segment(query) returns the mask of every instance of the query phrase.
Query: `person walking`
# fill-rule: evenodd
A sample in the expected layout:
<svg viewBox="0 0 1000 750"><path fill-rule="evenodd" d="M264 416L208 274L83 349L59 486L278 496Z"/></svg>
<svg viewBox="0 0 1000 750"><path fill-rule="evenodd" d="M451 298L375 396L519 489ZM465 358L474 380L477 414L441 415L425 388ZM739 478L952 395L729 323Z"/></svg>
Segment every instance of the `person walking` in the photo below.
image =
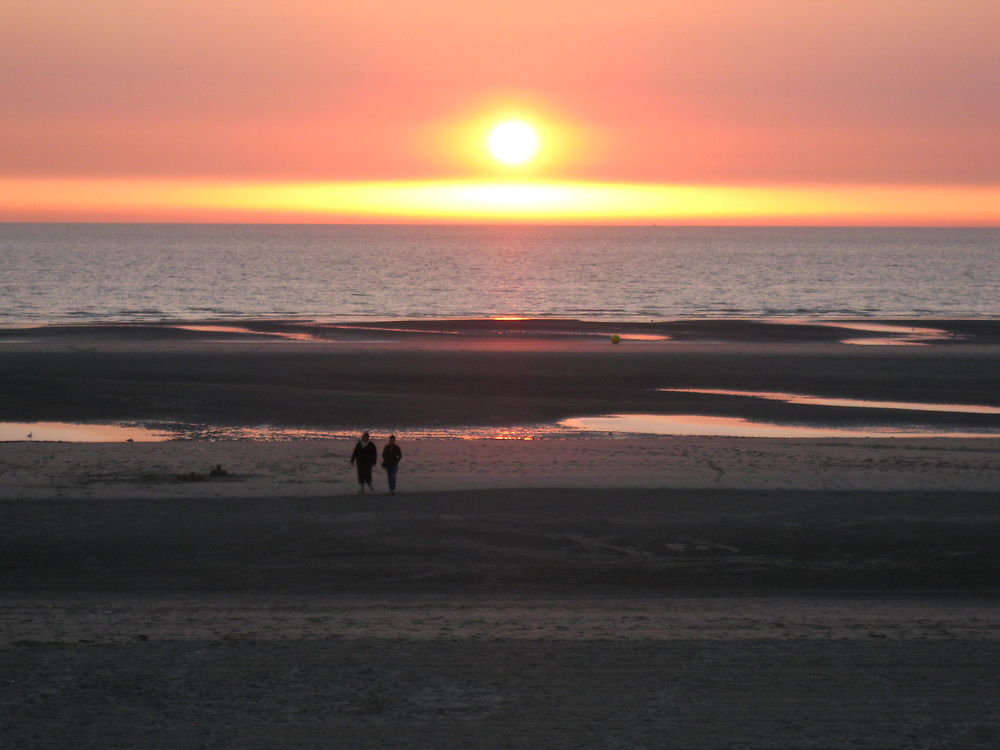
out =
<svg viewBox="0 0 1000 750"><path fill-rule="evenodd" d="M360 487L359 493L363 494L366 483L370 491L373 491L372 482L372 469L377 461L377 448L370 440L369 432L364 432L355 446L350 460L352 465L356 465L358 480Z"/></svg>
<svg viewBox="0 0 1000 750"><path fill-rule="evenodd" d="M388 442L384 447L382 453L382 466L386 472L390 494L395 494L397 472L402 456L401 450L396 443L396 435L390 435Z"/></svg>

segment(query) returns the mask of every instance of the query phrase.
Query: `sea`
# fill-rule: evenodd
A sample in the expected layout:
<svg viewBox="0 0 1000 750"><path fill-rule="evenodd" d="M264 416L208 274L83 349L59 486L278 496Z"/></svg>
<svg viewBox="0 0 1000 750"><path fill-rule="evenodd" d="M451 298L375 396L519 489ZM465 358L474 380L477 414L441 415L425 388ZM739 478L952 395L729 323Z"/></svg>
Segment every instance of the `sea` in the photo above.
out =
<svg viewBox="0 0 1000 750"><path fill-rule="evenodd" d="M797 228L690 227L112 224L0 223L0 327L29 327L43 324L268 319L335 321L519 316L637 321L707 318L1000 318L1000 228Z"/></svg>

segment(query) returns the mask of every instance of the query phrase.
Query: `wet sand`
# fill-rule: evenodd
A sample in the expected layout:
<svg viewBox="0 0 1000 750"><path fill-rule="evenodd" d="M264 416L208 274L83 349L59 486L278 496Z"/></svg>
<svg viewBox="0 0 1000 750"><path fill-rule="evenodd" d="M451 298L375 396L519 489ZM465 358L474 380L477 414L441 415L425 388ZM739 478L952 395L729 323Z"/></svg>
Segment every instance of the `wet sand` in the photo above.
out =
<svg viewBox="0 0 1000 750"><path fill-rule="evenodd" d="M996 595L1000 509L995 492L483 489L463 491L318 497L5 500L1 503L0 730L9 747L80 748L296 747L300 748L579 747L994 747L1000 736L995 677L1000 666L1000 609Z"/></svg>
<svg viewBox="0 0 1000 750"><path fill-rule="evenodd" d="M796 325L747 321L694 321L654 324L600 324L571 321L412 321L397 323L327 326L273 322L244 323L224 331L191 330L173 325L68 326L0 331L0 367L5 379L0 394L0 421L127 421L207 425L261 425L396 430L425 426L550 424L566 418L622 413L694 414L829 425L883 425L911 421L944 430L1000 430L1000 416L815 406L664 389L711 389L791 393L838 398L1000 406L996 372L1000 371L1000 324L993 321L920 322L939 326L942 337L907 341L905 346L858 346L839 342L869 335L879 341L885 333L809 324ZM663 337L667 340L627 340L612 346L608 331L626 336ZM893 328L918 328L915 322L893 321Z"/></svg>
<svg viewBox="0 0 1000 750"><path fill-rule="evenodd" d="M877 637L824 641L770 637L747 640L662 640L615 638L579 641L523 638L455 639L445 635L433 640L385 639L257 640L237 636L188 641L137 639L127 644L24 644L5 649L4 738L10 747L81 748L536 748L900 748L905 747L994 748L1000 738L995 692L998 659L995 644L952 638L885 640Z"/></svg>
<svg viewBox="0 0 1000 750"><path fill-rule="evenodd" d="M1000 735L995 687L1000 658L1000 609L996 595L1000 514L996 492L648 489L485 489L366 495L242 497L150 497L140 499L81 497L1 501L0 730L9 747L82 748L294 747L298 748L581 747L994 747Z"/></svg>
<svg viewBox="0 0 1000 750"><path fill-rule="evenodd" d="M482 594L566 596L733 594L824 592L874 592L886 595L995 594L1000 518L996 492L647 489L505 489L318 497L280 496L277 489L271 498L150 496L142 499L97 499L5 500L0 506L4 545L0 587L6 592L224 592L234 594Z"/></svg>
<svg viewBox="0 0 1000 750"><path fill-rule="evenodd" d="M1000 743L998 562L1000 439L808 440L697 438L406 441L398 494L379 493L357 496L345 441L176 441L154 444L2 443L0 452L0 746L48 748L722 748L995 747ZM359 414L372 429L410 424L493 424L655 408L695 394L655 394L643 389L661 387L754 389L862 398L996 404L997 348L986 335L924 347L855 347L810 334L801 340L611 344L537 336L425 342L253 341L176 340L75 331L0 346L2 419L171 419L223 424L348 424ZM992 415L930 415L944 426L996 424ZM810 407L819 421L858 420L857 412ZM729 414L734 404L708 395L696 406ZM765 401L753 407L779 417L789 406ZM223 479L201 478L217 462L231 472Z"/></svg>

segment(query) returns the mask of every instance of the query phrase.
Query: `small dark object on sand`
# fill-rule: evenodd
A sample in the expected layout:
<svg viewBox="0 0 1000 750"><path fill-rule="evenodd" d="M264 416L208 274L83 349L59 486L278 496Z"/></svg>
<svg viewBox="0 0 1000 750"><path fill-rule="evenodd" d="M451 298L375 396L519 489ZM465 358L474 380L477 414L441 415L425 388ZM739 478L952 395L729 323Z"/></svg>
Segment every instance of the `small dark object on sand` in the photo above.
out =
<svg viewBox="0 0 1000 750"><path fill-rule="evenodd" d="M174 475L178 481L205 481L211 479L223 478L231 476L227 471L222 468L221 464L217 464L215 468L205 474L192 471L187 473Z"/></svg>

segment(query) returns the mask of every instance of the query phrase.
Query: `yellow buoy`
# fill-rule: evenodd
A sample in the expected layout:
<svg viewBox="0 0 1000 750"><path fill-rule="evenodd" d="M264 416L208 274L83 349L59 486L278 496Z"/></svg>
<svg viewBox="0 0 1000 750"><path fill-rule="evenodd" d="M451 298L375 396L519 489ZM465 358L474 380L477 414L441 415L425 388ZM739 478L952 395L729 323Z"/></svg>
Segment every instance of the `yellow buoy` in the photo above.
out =
<svg viewBox="0 0 1000 750"><path fill-rule="evenodd" d="M613 334L610 339L612 344L619 344L621 339L619 335L617 334Z"/></svg>

